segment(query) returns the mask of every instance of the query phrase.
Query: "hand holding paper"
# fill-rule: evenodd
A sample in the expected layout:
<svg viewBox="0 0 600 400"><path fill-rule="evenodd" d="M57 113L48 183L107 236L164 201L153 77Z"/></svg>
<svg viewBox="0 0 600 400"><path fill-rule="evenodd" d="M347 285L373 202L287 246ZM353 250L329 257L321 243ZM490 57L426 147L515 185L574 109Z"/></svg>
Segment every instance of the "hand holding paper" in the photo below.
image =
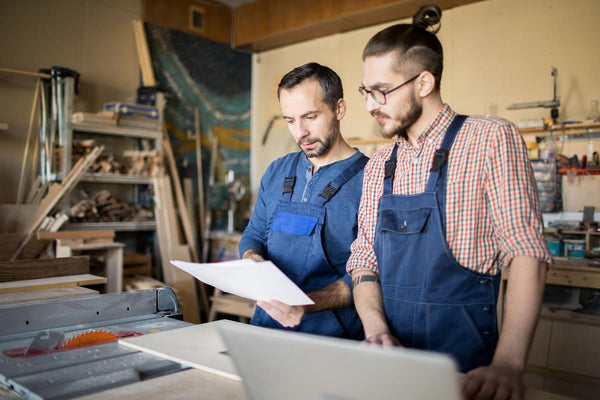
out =
<svg viewBox="0 0 600 400"><path fill-rule="evenodd" d="M310 298L270 261L258 262L245 259L215 263L195 263L180 261L170 261L173 265L190 274L201 281L228 293L255 300L277 300L291 306L315 304Z"/></svg>

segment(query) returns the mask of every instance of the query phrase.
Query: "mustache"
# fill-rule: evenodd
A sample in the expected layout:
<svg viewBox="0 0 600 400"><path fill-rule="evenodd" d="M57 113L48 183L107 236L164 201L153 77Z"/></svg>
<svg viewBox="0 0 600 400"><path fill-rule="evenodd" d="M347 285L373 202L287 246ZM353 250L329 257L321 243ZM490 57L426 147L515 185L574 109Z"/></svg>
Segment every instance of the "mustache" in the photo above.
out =
<svg viewBox="0 0 600 400"><path fill-rule="evenodd" d="M375 117L391 118L388 115L379 111L375 111L370 113L372 117L377 118Z"/></svg>
<svg viewBox="0 0 600 400"><path fill-rule="evenodd" d="M316 142L322 143L322 141L320 139L308 137L309 138L304 138L300 140L297 142L299 145L307 143L311 143Z"/></svg>

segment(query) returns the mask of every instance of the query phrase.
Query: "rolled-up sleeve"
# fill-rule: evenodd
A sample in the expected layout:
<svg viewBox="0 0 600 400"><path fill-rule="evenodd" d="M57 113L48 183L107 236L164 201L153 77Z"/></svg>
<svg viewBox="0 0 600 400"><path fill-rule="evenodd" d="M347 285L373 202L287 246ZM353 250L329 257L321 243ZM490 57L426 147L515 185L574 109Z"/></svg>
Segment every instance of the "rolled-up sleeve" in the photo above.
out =
<svg viewBox="0 0 600 400"><path fill-rule="evenodd" d="M524 141L514 124L507 123L496 129L496 137L491 143L491 147L488 153L489 160L486 171L488 200L490 204L491 217L500 252L500 258L499 263L501 267L507 267L515 256L529 256L538 259L543 262L552 263L551 257L543 235L543 220L541 214L536 184Z"/></svg>

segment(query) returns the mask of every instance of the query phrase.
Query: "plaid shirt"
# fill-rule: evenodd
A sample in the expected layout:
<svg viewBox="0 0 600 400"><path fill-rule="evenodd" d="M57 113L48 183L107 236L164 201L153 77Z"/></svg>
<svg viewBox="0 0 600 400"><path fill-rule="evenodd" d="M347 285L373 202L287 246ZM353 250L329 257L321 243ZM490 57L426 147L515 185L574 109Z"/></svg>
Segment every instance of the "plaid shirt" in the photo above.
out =
<svg viewBox="0 0 600 400"><path fill-rule="evenodd" d="M535 182L524 142L517 128L510 122L497 118L469 117L459 132L449 153L446 198L446 238L449 249L456 260L466 268L481 273L497 274L500 269L508 266L514 257L520 255L530 256L545 262L551 262L551 257L543 235L543 225ZM434 120L418 139L417 148L401 137L398 142L397 165L392 193L408 195L424 192L434 153L439 146L455 114L448 105L444 105ZM393 143L377 152L366 165L364 173L363 193L359 210L359 233L351 248L352 253L347 264L348 272L356 268L368 268L376 272L378 268L373 246L378 214L379 199L383 192L384 165L392 153Z"/></svg>

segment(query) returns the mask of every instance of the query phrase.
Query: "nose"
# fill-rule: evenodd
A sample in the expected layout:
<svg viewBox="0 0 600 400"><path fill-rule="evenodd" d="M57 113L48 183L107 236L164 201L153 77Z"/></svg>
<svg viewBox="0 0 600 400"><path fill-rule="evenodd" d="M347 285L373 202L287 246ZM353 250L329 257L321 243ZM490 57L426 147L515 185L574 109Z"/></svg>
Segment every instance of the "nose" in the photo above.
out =
<svg viewBox="0 0 600 400"><path fill-rule="evenodd" d="M309 134L308 130L302 121L298 121L292 126L294 127L290 127L291 132L297 141L303 138L304 137L309 135Z"/></svg>
<svg viewBox="0 0 600 400"><path fill-rule="evenodd" d="M372 113L380 108L380 104L376 103L370 94L368 95L367 96L365 105L368 113Z"/></svg>

